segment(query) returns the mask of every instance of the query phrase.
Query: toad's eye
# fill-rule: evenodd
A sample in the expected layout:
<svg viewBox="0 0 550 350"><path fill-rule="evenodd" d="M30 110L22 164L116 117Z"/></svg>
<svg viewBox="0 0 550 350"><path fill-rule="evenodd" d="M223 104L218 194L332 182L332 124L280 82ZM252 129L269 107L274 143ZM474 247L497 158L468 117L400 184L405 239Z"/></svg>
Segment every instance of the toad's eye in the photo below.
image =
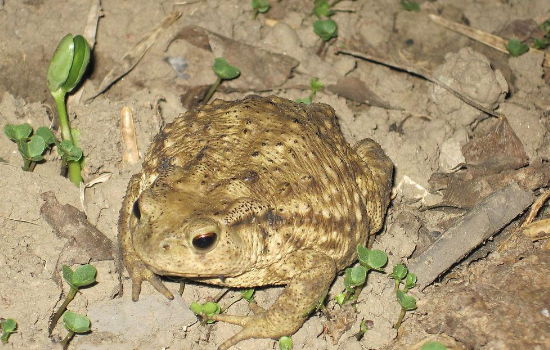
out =
<svg viewBox="0 0 550 350"><path fill-rule="evenodd" d="M206 250L210 248L216 243L218 234L214 232L206 232L208 233L203 233L195 236L192 240L192 244L196 249L201 250Z"/></svg>
<svg viewBox="0 0 550 350"><path fill-rule="evenodd" d="M132 213L138 220L141 219L141 213L138 200L136 200L133 205L132 208Z"/></svg>

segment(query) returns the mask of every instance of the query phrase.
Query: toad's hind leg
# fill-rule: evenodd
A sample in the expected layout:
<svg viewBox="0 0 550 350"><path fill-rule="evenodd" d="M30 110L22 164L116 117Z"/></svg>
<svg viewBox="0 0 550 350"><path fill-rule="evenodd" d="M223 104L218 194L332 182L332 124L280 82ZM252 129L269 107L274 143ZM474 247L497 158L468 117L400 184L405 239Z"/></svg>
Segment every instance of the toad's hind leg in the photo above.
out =
<svg viewBox="0 0 550 350"><path fill-rule="evenodd" d="M285 260L284 268L280 267L274 268L271 273L276 274L288 273L292 271L299 271L292 278L275 303L265 312L247 316L241 316L220 314L210 317L214 320L240 325L244 328L219 346L219 350L225 350L243 340L251 338L272 338L277 339L282 336L288 336L293 334L302 326L310 312L314 310L325 297L330 285L336 275L336 267L334 261L326 255L318 252L306 250L294 253L289 260Z"/></svg>

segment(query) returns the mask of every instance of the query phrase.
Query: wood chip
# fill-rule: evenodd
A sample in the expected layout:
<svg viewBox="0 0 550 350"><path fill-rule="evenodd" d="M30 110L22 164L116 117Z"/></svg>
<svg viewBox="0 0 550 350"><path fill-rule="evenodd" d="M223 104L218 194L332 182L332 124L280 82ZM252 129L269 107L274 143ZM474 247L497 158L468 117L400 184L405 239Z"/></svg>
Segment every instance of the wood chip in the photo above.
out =
<svg viewBox="0 0 550 350"><path fill-rule="evenodd" d="M473 250L500 230L530 206L534 198L532 192L521 189L517 184L513 183L505 188L494 193L478 204L472 209L454 225L440 236L436 241L417 257L411 260L408 265L409 269L417 274L418 283L421 290L431 283L455 264L459 262Z"/></svg>

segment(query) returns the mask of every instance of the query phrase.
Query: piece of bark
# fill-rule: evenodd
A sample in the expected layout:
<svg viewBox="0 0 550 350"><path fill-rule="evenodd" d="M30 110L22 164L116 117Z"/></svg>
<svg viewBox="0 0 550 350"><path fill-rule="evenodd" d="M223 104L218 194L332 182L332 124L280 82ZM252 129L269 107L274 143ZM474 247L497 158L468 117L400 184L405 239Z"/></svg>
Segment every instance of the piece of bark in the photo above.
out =
<svg viewBox="0 0 550 350"><path fill-rule="evenodd" d="M505 188L494 193L478 204L472 209L453 226L445 232L429 247L420 255L408 263L409 269L417 274L418 285L422 290L456 263L463 259L470 252L501 229L530 206L534 198L533 194L520 188L517 184L513 183Z"/></svg>
<svg viewBox="0 0 550 350"><path fill-rule="evenodd" d="M239 78L224 82L222 86L229 87L233 89L242 89L260 91L270 90L283 85L288 79L292 73L292 71L300 62L289 56L273 52L238 41L232 39L212 32L198 26L191 25L183 28L169 42L167 49L174 40L181 39L187 41L195 47L212 51L216 57L223 57L231 64L239 68L241 72Z"/></svg>
<svg viewBox="0 0 550 350"><path fill-rule="evenodd" d="M396 109L377 95L367 86L365 82L358 78L352 77L340 77L336 84L330 85L326 88L330 91L340 96L355 102L362 103L386 109Z"/></svg>
<svg viewBox="0 0 550 350"><path fill-rule="evenodd" d="M53 192L49 191L41 194L41 198L46 202L41 207L40 212L45 221L50 225L58 237L69 239L69 242L64 253L66 253L73 258L78 257L80 261L69 261L69 263L80 263L88 261L93 261L112 260L114 257L113 242L87 220L85 214L73 206L68 204L62 205L59 203Z"/></svg>
<svg viewBox="0 0 550 350"><path fill-rule="evenodd" d="M443 190L443 196L440 202L429 206L429 208L444 207L450 207L466 209L470 209L485 197L498 190L514 182L518 183L521 187L532 191L543 187L547 187L550 183L550 164L546 163L537 163L520 169L503 171L499 173L477 176L474 171L470 172L466 171L452 174L445 174L437 173L433 174L429 181L433 191Z"/></svg>
<svg viewBox="0 0 550 350"><path fill-rule="evenodd" d="M462 152L468 165L472 165L478 168L482 167L484 172L497 172L508 169L518 169L528 164L529 159L522 143L513 130L505 117L499 119L487 134L473 139L462 147Z"/></svg>

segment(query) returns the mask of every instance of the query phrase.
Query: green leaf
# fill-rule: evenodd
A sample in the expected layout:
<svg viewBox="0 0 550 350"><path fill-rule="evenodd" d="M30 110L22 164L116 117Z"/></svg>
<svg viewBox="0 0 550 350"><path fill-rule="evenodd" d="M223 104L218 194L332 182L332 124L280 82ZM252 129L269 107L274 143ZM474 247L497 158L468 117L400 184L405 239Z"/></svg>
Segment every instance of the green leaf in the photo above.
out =
<svg viewBox="0 0 550 350"><path fill-rule="evenodd" d="M335 12L332 10L330 5L327 0L315 0L313 13L319 18L324 17L328 17L332 16Z"/></svg>
<svg viewBox="0 0 550 350"><path fill-rule="evenodd" d="M90 58L90 49L85 39L81 35L77 35L73 38L74 48L74 53L69 73L65 82L61 86L64 91L70 92L77 86L85 72Z"/></svg>
<svg viewBox="0 0 550 350"><path fill-rule="evenodd" d="M364 267L360 265L351 268L349 278L350 286L359 286L364 284L366 279L367 269Z"/></svg>
<svg viewBox="0 0 550 350"><path fill-rule="evenodd" d="M417 278L415 274L410 272L409 272L406 277L405 282L405 287L406 289L410 289L414 287L416 284Z"/></svg>
<svg viewBox="0 0 550 350"><path fill-rule="evenodd" d="M407 276L408 270L404 264L398 264L393 267L393 270L389 277L398 281L400 281L404 279Z"/></svg>
<svg viewBox="0 0 550 350"><path fill-rule="evenodd" d="M420 11L420 6L417 2L413 1L405 0L401 0L401 7L407 11L413 11L417 12Z"/></svg>
<svg viewBox="0 0 550 350"><path fill-rule="evenodd" d="M367 264L369 252L370 250L364 246L360 244L358 244L356 248L358 258L361 263L365 265Z"/></svg>
<svg viewBox="0 0 550 350"><path fill-rule="evenodd" d="M30 153L28 147L28 142L24 141L20 141L18 142L17 143L19 152L23 158L23 159L27 160L31 160L32 156L31 158Z"/></svg>
<svg viewBox="0 0 550 350"><path fill-rule="evenodd" d="M189 307L192 312L197 315L199 315L203 313L203 308L202 304L201 304L197 302L192 302L190 306Z"/></svg>
<svg viewBox="0 0 550 350"><path fill-rule="evenodd" d="M317 78L312 78L310 82L310 88L312 92L314 95L319 91L324 88L324 84Z"/></svg>
<svg viewBox="0 0 550 350"><path fill-rule="evenodd" d="M533 47L540 50L543 50L550 46L550 39L544 38L540 39L534 39Z"/></svg>
<svg viewBox="0 0 550 350"><path fill-rule="evenodd" d="M284 337L279 338L278 344L279 346L279 350L292 350L293 348L293 343L291 338L287 336L282 336Z"/></svg>
<svg viewBox="0 0 550 350"><path fill-rule="evenodd" d="M49 128L45 127L39 127L34 134L41 137L47 145L52 145L56 142L55 136L53 133Z"/></svg>
<svg viewBox="0 0 550 350"><path fill-rule="evenodd" d="M5 344L6 342L7 344L10 335L16 331L17 325L16 321L12 319L6 319L0 322L0 327L2 331L2 333L0 337L1 342Z"/></svg>
<svg viewBox="0 0 550 350"><path fill-rule="evenodd" d="M312 103L312 101L311 97L307 97L305 98L300 98L295 100L296 103L300 103L308 105Z"/></svg>
<svg viewBox="0 0 550 350"><path fill-rule="evenodd" d="M441 343L436 341L430 341L425 343L421 346L420 350L447 350L447 347Z"/></svg>
<svg viewBox="0 0 550 350"><path fill-rule="evenodd" d="M74 43L72 34L68 34L62 38L58 45L50 62L47 74L48 88L52 93L58 90L67 80L72 65L74 54Z"/></svg>
<svg viewBox="0 0 550 350"><path fill-rule="evenodd" d="M1 322L2 331L5 332L13 332L15 331L17 327L17 323L14 319L8 318Z"/></svg>
<svg viewBox="0 0 550 350"><path fill-rule="evenodd" d="M35 158L41 158L40 161L42 158L42 154L45 150L47 146L43 138L39 136L35 135L33 135L27 143L27 149L29 157L34 161Z"/></svg>
<svg viewBox="0 0 550 350"><path fill-rule="evenodd" d="M387 264L388 258L385 252L384 252L380 250L370 250L368 254L366 263L368 267L369 267L376 270L380 270Z"/></svg>
<svg viewBox="0 0 550 350"><path fill-rule="evenodd" d="M542 31L546 33L546 35L550 34L550 18L549 18L539 25L539 26Z"/></svg>
<svg viewBox="0 0 550 350"><path fill-rule="evenodd" d="M63 322L66 329L75 333L85 333L90 331L90 322L89 318L83 315L78 314L68 310L63 314Z"/></svg>
<svg viewBox="0 0 550 350"><path fill-rule="evenodd" d="M68 140L62 140L58 145L58 151L60 155L65 162L75 162L79 161L82 157L82 150L78 147Z"/></svg>
<svg viewBox="0 0 550 350"><path fill-rule="evenodd" d="M230 80L235 78L240 75L240 70L236 67L231 65L223 58L215 58L212 68L216 75L220 78L226 80Z"/></svg>
<svg viewBox="0 0 550 350"><path fill-rule="evenodd" d="M346 294L344 293L339 293L341 294L337 294L334 298L336 302L340 305L341 305L345 302Z"/></svg>
<svg viewBox="0 0 550 350"><path fill-rule="evenodd" d="M9 124L5 125L4 128L4 132L7 137L11 140L16 142L27 138L31 135L32 131L32 127L29 124L25 123L23 124L15 125Z"/></svg>
<svg viewBox="0 0 550 350"><path fill-rule="evenodd" d="M63 265L62 268L62 274L65 281L72 287L76 288L76 286L74 286L72 282L73 278L73 273L72 269L68 266L67 265Z"/></svg>
<svg viewBox="0 0 550 350"><path fill-rule="evenodd" d="M337 36L337 25L335 21L328 19L326 20L318 20L314 22L313 27L314 33L318 35L322 40L327 41Z"/></svg>
<svg viewBox="0 0 550 350"><path fill-rule="evenodd" d="M256 11L260 13L264 13L268 11L270 9L270 5L268 0L252 0L251 3L251 7Z"/></svg>
<svg viewBox="0 0 550 350"><path fill-rule="evenodd" d="M396 293L397 299L399 303L404 310L409 311L416 309L416 300L414 297L407 294L400 290L399 289Z"/></svg>
<svg viewBox="0 0 550 350"><path fill-rule="evenodd" d="M96 277L97 271L94 266L89 264L78 266L72 275L72 284L78 288L92 284L96 281Z"/></svg>
<svg viewBox="0 0 550 350"><path fill-rule="evenodd" d="M514 57L516 57L520 56L529 51L529 46L516 39L510 39L507 44L506 48L510 54Z"/></svg>
<svg viewBox="0 0 550 350"><path fill-rule="evenodd" d="M242 290L241 293L241 297L247 301L250 302L254 299L253 298L255 291L252 287L251 289Z"/></svg>
<svg viewBox="0 0 550 350"><path fill-rule="evenodd" d="M203 304L202 308L205 315L209 316L220 313L221 309L218 303L210 302L206 302L208 303Z"/></svg>

